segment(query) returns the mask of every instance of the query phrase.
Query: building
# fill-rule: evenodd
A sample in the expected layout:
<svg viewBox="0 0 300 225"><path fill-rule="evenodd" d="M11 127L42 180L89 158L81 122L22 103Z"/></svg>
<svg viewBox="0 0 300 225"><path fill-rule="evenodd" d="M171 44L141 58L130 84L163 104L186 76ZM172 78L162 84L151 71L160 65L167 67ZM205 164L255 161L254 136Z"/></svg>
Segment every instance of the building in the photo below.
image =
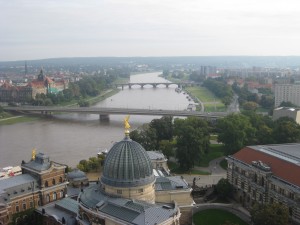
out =
<svg viewBox="0 0 300 225"><path fill-rule="evenodd" d="M79 206L78 219L79 225L94 224L160 224L179 224L179 219L181 215L179 208L175 201L169 204L165 203L159 204L155 203L155 184L156 178L153 173L153 169L151 161L148 155L142 146L129 138L129 131L123 140L113 145L106 157L102 176L98 184L92 185L85 189L80 194L78 198Z"/></svg>
<svg viewBox="0 0 300 225"><path fill-rule="evenodd" d="M41 153L32 155L32 159L28 162L23 161L21 166L23 174L2 180L0 180L0 225L6 225L12 222L22 224L22 220L26 218L26 213L40 206L43 206L47 204L63 198L65 197L67 184L65 173L66 166L61 164L56 163L49 160L49 157Z"/></svg>
<svg viewBox="0 0 300 225"><path fill-rule="evenodd" d="M282 102L290 102L295 105L300 106L300 84L275 84L274 90L275 98L275 107L279 107Z"/></svg>
<svg viewBox="0 0 300 225"><path fill-rule="evenodd" d="M248 146L227 158L228 164L227 176L229 181L233 186L235 190L234 195L237 201L241 202L246 208L250 208L255 203L265 204L278 202L288 207L291 220L298 224L300 223L300 177L296 174L300 174L300 144L295 144L266 145L258 146Z"/></svg>
<svg viewBox="0 0 300 225"><path fill-rule="evenodd" d="M158 169L164 171L168 173L170 172L168 168L167 162L167 158L164 155L164 154L158 151L147 151L147 153L152 163L152 165L154 169Z"/></svg>
<svg viewBox="0 0 300 225"><path fill-rule="evenodd" d="M26 85L18 86L7 82L3 83L0 87L0 102L28 102L35 98L37 94L46 94L44 95L51 93L56 94L61 91L68 88L68 81L64 80L55 81L44 75L43 70L41 70L37 78Z"/></svg>
<svg viewBox="0 0 300 225"><path fill-rule="evenodd" d="M298 109L287 107L281 107L273 110L273 120L276 120L282 117L288 117L292 119L297 123L300 124L300 109Z"/></svg>

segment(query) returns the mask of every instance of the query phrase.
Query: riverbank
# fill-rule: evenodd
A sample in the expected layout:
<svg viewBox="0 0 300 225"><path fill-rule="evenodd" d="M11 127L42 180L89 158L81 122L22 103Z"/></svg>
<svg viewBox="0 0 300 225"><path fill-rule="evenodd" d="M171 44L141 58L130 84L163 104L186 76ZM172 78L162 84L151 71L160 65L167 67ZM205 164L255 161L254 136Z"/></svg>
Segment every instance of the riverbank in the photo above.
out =
<svg viewBox="0 0 300 225"><path fill-rule="evenodd" d="M41 117L34 116L26 114L16 116L16 115L4 112L5 116L5 117L0 119L0 125L9 125L17 123L27 122L34 121L41 119ZM86 102L87 101L91 104L89 105L93 105L106 99L116 94L121 90L117 89L108 89L99 95L94 97L90 97L86 98ZM74 106L78 105L77 101L75 102L70 104L68 104L63 105L67 107L70 106Z"/></svg>

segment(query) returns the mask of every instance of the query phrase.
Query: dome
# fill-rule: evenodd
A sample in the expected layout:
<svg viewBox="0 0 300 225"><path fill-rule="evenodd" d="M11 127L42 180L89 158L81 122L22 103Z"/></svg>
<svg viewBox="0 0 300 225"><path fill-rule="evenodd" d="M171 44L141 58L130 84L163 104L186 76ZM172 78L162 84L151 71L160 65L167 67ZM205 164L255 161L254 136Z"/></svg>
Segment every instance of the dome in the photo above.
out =
<svg viewBox="0 0 300 225"><path fill-rule="evenodd" d="M74 180L72 179L86 178L86 174L82 171L76 168L77 169L75 169L67 174L67 177L70 181L70 179Z"/></svg>
<svg viewBox="0 0 300 225"><path fill-rule="evenodd" d="M118 142L111 148L106 157L104 165L103 174L101 179L102 183L108 185L116 187L129 187L142 186L154 182L155 178L153 174L153 170L151 161L148 155L143 147L138 143L132 140L128 137L125 137L122 141Z"/></svg>

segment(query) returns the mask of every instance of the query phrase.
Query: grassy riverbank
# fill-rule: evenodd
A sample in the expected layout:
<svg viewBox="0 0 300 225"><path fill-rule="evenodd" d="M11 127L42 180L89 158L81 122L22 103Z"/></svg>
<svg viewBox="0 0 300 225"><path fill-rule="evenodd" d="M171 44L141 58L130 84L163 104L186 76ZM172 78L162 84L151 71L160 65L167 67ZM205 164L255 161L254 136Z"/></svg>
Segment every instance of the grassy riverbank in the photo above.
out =
<svg viewBox="0 0 300 225"><path fill-rule="evenodd" d="M0 125L9 125L17 123L27 122L39 120L41 118L28 115L20 115L16 116L16 115L9 114L9 116L5 118L0 119Z"/></svg>
<svg viewBox="0 0 300 225"><path fill-rule="evenodd" d="M38 120L42 118L38 116L29 115L25 114L13 114L5 112L2 112L0 115L0 125L7 125L24 122L28 122ZM119 89L110 89L103 92L103 93L95 97L88 97L84 100L88 101L91 105L97 104L96 103L101 101L114 95L120 91ZM62 104L59 104L59 106L76 106L78 105L78 101L76 100L74 100L70 102L66 102Z"/></svg>
<svg viewBox="0 0 300 225"><path fill-rule="evenodd" d="M204 105L205 112L214 112L225 111L226 109L225 105L221 102L221 99L217 97L210 91L206 88L197 86L198 87L187 87L186 89L190 95L197 97Z"/></svg>

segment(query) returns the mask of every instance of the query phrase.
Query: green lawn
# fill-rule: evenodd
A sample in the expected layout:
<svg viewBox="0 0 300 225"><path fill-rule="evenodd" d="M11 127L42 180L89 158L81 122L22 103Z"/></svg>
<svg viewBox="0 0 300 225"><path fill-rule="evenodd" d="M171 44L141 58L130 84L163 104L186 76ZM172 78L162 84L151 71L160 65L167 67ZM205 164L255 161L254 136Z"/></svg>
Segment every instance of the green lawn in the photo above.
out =
<svg viewBox="0 0 300 225"><path fill-rule="evenodd" d="M223 145L217 144L211 144L209 148L209 152L203 156L201 161L197 164L197 166L204 167L208 167L210 161L217 158L224 156L224 154Z"/></svg>
<svg viewBox="0 0 300 225"><path fill-rule="evenodd" d="M203 102L213 102L215 101L220 102L221 100L217 97L210 91L207 88L198 86L196 87L187 87L186 90L193 95L198 98Z"/></svg>
<svg viewBox="0 0 300 225"><path fill-rule="evenodd" d="M224 104L220 102L215 102L217 103L203 103L204 105L204 111L207 112L222 112L226 111L226 108Z"/></svg>
<svg viewBox="0 0 300 225"><path fill-rule="evenodd" d="M200 211L193 215L193 221L195 225L222 225L227 221L228 221L234 224L243 225L248 225L248 224L235 215L229 212L219 209L208 209L206 210Z"/></svg>
<svg viewBox="0 0 300 225"><path fill-rule="evenodd" d="M12 115L11 118L1 120L0 118L0 125L9 125L17 123L33 121L41 119L39 118L41 117L36 117L28 115L22 115L18 116Z"/></svg>
<svg viewBox="0 0 300 225"><path fill-rule="evenodd" d="M204 104L205 112L212 112L225 111L226 109L225 105L221 102L221 99L217 97L210 91L206 88L197 86L198 87L187 87L186 89L189 94L198 98Z"/></svg>

